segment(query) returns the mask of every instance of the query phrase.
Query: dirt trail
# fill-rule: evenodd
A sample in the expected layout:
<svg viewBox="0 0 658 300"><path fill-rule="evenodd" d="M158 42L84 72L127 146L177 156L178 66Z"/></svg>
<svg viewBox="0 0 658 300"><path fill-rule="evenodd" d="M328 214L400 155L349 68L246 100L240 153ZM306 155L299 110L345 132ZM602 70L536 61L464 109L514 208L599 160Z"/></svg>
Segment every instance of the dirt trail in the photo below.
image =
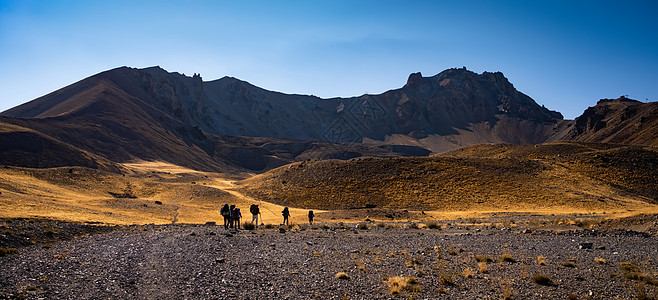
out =
<svg viewBox="0 0 658 300"><path fill-rule="evenodd" d="M284 207L276 204L261 201L245 195L236 190L237 186L233 180L218 178L216 178L206 185L229 193L237 199L236 203L229 203L231 204L235 204L241 209L243 217L243 222L251 221L252 215L250 214L248 209L251 204L259 204L261 215L262 220L258 221L267 224L278 224L282 222L283 218L281 212ZM308 221L308 210L296 208L289 208L291 215L289 221L294 224L307 223ZM320 210L314 210L315 213L325 212Z"/></svg>

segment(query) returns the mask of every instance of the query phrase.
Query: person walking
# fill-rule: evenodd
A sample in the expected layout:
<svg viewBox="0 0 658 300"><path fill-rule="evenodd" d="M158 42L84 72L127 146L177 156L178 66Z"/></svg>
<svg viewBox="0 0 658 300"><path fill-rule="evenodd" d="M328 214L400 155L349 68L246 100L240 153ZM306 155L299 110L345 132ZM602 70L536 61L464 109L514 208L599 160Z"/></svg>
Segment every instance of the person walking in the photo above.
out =
<svg viewBox="0 0 658 300"><path fill-rule="evenodd" d="M224 220L224 228L227 229L229 228L230 220L230 209L228 204L224 204L220 211L220 213L222 216Z"/></svg>
<svg viewBox="0 0 658 300"><path fill-rule="evenodd" d="M309 210L308 215L309 225L312 225L313 223L314 216L314 212L311 210Z"/></svg>
<svg viewBox="0 0 658 300"><path fill-rule="evenodd" d="M284 207L282 214L284 218L283 224L288 225L289 225L289 217L290 215L288 207Z"/></svg>
<svg viewBox="0 0 658 300"><path fill-rule="evenodd" d="M239 208L235 207L233 211L233 216L236 230L240 228L240 220L242 217L241 213Z"/></svg>
<svg viewBox="0 0 658 300"><path fill-rule="evenodd" d="M235 205L230 205L229 213L230 211L229 220L229 226L230 228L234 228L234 218L235 220L234 213Z"/></svg>
<svg viewBox="0 0 658 300"><path fill-rule="evenodd" d="M253 223L255 227L258 227L258 216L260 213L258 205L255 204L251 204L250 208L250 212L252 215L252 220L251 222Z"/></svg>

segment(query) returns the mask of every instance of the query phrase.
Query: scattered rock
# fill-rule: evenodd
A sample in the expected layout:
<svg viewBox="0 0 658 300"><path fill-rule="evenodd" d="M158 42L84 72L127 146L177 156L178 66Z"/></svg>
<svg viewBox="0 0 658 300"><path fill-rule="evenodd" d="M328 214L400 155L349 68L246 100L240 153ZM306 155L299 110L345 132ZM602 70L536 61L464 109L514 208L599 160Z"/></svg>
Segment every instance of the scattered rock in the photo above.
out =
<svg viewBox="0 0 658 300"><path fill-rule="evenodd" d="M593 243L580 243L579 245L579 249L592 249L593 247Z"/></svg>

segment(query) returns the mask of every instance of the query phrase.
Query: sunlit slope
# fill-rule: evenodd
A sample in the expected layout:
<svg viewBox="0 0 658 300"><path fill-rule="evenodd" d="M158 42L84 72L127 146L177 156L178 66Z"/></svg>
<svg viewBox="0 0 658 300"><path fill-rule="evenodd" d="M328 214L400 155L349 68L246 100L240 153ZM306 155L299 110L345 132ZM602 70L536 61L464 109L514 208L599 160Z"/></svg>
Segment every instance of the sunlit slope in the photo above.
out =
<svg viewBox="0 0 658 300"><path fill-rule="evenodd" d="M563 143L532 146L488 145L470 147L444 155L427 158L403 158L389 159L365 158L346 161L309 161L282 167L243 181L243 191L251 196L289 206L327 209L340 209L365 206L369 204L388 208L449 211L472 210L501 211L512 210L535 211L607 211L628 209L632 207L654 207L656 200L656 151L652 148Z"/></svg>
<svg viewBox="0 0 658 300"><path fill-rule="evenodd" d="M222 174L196 171L164 162L139 162L121 165L123 174L105 172L81 167L37 169L10 167L0 168L0 217L19 218L32 217L81 222L96 222L109 224L188 223L222 222L219 210L224 203L236 204L243 211L243 222L252 220L248 208L252 203L261 204L261 218L267 224L280 224L282 206L258 201L235 191L234 179ZM294 219L303 220L307 210L292 208L291 212Z"/></svg>

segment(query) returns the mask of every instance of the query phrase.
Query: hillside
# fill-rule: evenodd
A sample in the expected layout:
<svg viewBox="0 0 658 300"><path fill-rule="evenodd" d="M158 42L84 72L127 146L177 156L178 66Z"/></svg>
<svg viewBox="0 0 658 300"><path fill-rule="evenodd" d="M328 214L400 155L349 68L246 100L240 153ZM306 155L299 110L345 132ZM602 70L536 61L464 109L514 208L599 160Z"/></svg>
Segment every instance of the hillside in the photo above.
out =
<svg viewBox="0 0 658 300"><path fill-rule="evenodd" d="M582 115L575 119L574 125L565 135L563 139L568 140L587 142L610 143L658 146L658 102L653 102L645 103L627 98L622 96L616 99L602 99L594 106L587 109Z"/></svg>
<svg viewBox="0 0 658 300"><path fill-rule="evenodd" d="M365 155L386 156L427 155L429 151L411 146L399 146L352 144L337 145L332 143L266 138L237 137L210 134L193 125L166 113L149 102L130 94L135 87L122 81L123 77L114 78L110 73L95 76L3 113L0 123L4 124L1 138L8 140L0 149L5 164L18 166L33 167L84 166L93 168L97 164L74 158L69 155L61 155L62 151L75 152L81 157L95 155L116 163L128 162L133 160L164 161L199 170L235 173L260 171L283 165L300 159L315 158L351 158ZM33 153L33 145L39 145L37 156L22 156L28 161L20 161L18 154Z"/></svg>
<svg viewBox="0 0 658 300"><path fill-rule="evenodd" d="M658 203L658 153L654 148L572 143L550 143L534 146L488 145L467 147L446 154L423 158L396 158L392 159L360 158L347 161L307 161L276 169L243 181L242 190L251 196L284 205L322 209L342 209L371 206L400 209L457 211L470 210L489 211L512 210L531 211L552 210L556 212L564 210L592 211L617 209L637 200L647 203Z"/></svg>

